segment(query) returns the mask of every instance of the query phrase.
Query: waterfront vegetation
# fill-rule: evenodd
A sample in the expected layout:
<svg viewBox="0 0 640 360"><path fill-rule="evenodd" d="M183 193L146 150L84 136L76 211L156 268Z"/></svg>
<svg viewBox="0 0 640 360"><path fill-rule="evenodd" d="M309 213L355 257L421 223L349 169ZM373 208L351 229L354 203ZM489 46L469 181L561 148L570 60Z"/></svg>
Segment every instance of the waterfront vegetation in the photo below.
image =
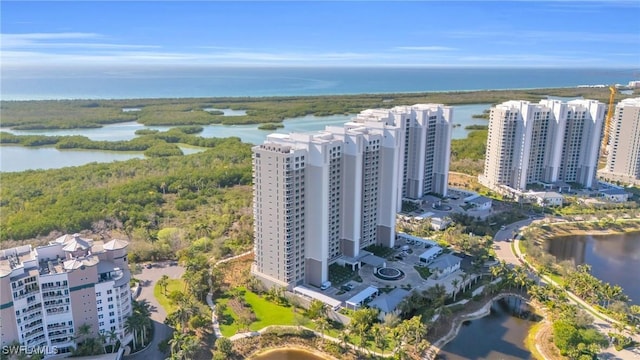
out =
<svg viewBox="0 0 640 360"><path fill-rule="evenodd" d="M77 167L2 174L1 196L0 239L4 241L25 239L88 230L97 235L119 235L132 241L130 256L132 262L174 258L179 250L194 242L206 253L219 257L248 249L252 245L251 191L247 186L251 181L251 156L250 145L241 143L237 138L215 139L215 146L207 151L182 157L168 157L160 159L135 159L124 162L93 164ZM179 228L168 236L159 233L162 228Z"/></svg>
<svg viewBox="0 0 640 360"><path fill-rule="evenodd" d="M466 130L488 130L488 126L486 125L472 124L474 125L468 125L463 128Z"/></svg>
<svg viewBox="0 0 640 360"><path fill-rule="evenodd" d="M607 103L609 95L608 89L588 88L559 88L554 89L502 90L391 94L369 94L355 95L251 98L247 97L159 99L87 100L2 101L0 103L0 109L3 115L3 126L21 130L34 129L62 129L99 127L105 124L134 121L147 125L174 125L249 124L276 123L288 118L310 115L323 116L341 114L352 114L370 108L386 108L401 105L411 105L421 103L441 103L449 105L491 103L497 103L514 99L537 101L549 95L568 97L582 96ZM246 116L225 116L219 111L204 111L208 108L242 110L246 110Z"/></svg>
<svg viewBox="0 0 640 360"><path fill-rule="evenodd" d="M469 133L465 139L452 139L451 144L451 154L450 171L473 175L478 175L482 173L484 166L484 159L486 148L486 142L488 130L474 130Z"/></svg>
<svg viewBox="0 0 640 360"><path fill-rule="evenodd" d="M637 230L640 223L637 219L614 221L606 214L599 220L584 222L532 225L523 232L523 239L520 243L522 252L526 253L528 262L534 265L541 276L546 275L563 288L548 286L542 287L538 286L531 289L531 295L542 303L554 315L553 328L553 340L561 354L577 360L583 355L593 356L599 346L604 346L608 341L594 329L588 326L593 320L585 321L592 316L582 310L575 310L573 304L567 314L568 297L564 290L569 291L590 305L598 312L616 320L613 324L614 330L606 334L618 350L635 345L628 333L637 333L640 329L640 306L631 304L622 287L601 281L591 274L591 267L585 264L575 267L571 261L558 261L543 249L544 243L563 233L576 233L575 229L583 233L591 233L595 231L620 232Z"/></svg>
<svg viewBox="0 0 640 360"><path fill-rule="evenodd" d="M202 131L202 127L176 127L163 132L144 129L137 131L139 136L130 140L110 141L100 141L92 140L85 136L78 135L62 136L28 135L16 135L5 132L0 132L0 144L9 144L33 147L42 146L53 146L58 149L76 149L118 151L144 151L147 157L156 157L182 155L182 151L175 144L184 144L198 147L209 148L215 147L227 139L213 138L205 138L193 135Z"/></svg>
<svg viewBox="0 0 640 360"><path fill-rule="evenodd" d="M279 128L283 128L284 126L284 124L280 123L265 123L267 124L262 124L258 126L258 129L263 130L275 130Z"/></svg>

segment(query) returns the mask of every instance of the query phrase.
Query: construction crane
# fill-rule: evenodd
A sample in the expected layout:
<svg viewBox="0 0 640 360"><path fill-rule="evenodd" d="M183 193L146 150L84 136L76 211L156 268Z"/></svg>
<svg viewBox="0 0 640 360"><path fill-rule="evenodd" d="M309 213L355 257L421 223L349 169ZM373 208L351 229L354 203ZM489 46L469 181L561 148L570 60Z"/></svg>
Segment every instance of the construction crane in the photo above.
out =
<svg viewBox="0 0 640 360"><path fill-rule="evenodd" d="M602 155L607 154L607 146L609 139L609 137L611 122L614 112L614 105L615 97L617 90L615 86L609 86L610 95L609 100L608 110L604 125L604 135L602 141L601 147L601 151Z"/></svg>

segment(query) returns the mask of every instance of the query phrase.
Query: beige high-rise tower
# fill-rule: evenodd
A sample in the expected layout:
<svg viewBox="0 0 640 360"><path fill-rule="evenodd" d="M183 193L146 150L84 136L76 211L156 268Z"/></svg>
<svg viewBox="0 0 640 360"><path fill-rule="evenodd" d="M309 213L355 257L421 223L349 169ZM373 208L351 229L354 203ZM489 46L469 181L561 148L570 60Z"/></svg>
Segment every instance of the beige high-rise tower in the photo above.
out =
<svg viewBox="0 0 640 360"><path fill-rule="evenodd" d="M329 280L328 271L329 265L335 262L356 267L366 253L361 250L370 245L394 246L396 212L400 210L403 196L419 198L430 192L446 194L449 157L452 113L451 108L435 105L414 105L416 106L364 111L342 127L331 126L322 131L308 133L270 134L263 144L253 148L255 262L251 272L269 287L275 285L290 288L304 284L319 286Z"/></svg>
<svg viewBox="0 0 640 360"><path fill-rule="evenodd" d="M601 172L602 176L609 179L630 183L640 184L640 98L624 99L618 103L610 125L609 148L605 171Z"/></svg>

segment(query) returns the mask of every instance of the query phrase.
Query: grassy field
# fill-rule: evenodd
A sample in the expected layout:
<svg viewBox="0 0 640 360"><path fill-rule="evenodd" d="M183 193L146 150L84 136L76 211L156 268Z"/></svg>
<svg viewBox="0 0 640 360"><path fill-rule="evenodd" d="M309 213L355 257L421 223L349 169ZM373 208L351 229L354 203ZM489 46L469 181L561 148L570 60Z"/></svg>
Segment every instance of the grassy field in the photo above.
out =
<svg viewBox="0 0 640 360"><path fill-rule="evenodd" d="M176 290L180 291L184 291L185 287L184 282L180 279L169 279L168 284L166 290L166 295L164 293L163 288L156 283L154 290L154 295L167 314L169 314L175 311L175 306L171 300L167 297L171 292Z"/></svg>
<svg viewBox="0 0 640 360"><path fill-rule="evenodd" d="M244 289L240 288L244 293L243 297L255 315L257 320L253 322L249 325L250 330L255 331L270 325L295 325L294 314L292 308L278 305L268 301L254 293ZM223 315L232 319L228 324L221 324L220 328L223 335L227 337L234 335L239 331L238 321L238 317L228 305ZM230 298L222 298L215 301L220 304L227 304Z"/></svg>

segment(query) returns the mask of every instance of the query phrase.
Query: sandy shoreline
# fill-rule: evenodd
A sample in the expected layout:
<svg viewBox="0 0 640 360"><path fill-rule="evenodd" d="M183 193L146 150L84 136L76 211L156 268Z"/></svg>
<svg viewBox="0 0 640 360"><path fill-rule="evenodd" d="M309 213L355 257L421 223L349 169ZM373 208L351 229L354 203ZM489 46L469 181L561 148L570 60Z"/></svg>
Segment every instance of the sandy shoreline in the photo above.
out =
<svg viewBox="0 0 640 360"><path fill-rule="evenodd" d="M283 347L270 347L263 349L258 350L250 355L247 359L259 360L263 356L265 356L271 353L282 351L292 350L307 353L319 357L323 359L332 360L338 360L338 359L324 352L319 351L315 349L310 348L299 345L283 344Z"/></svg>

